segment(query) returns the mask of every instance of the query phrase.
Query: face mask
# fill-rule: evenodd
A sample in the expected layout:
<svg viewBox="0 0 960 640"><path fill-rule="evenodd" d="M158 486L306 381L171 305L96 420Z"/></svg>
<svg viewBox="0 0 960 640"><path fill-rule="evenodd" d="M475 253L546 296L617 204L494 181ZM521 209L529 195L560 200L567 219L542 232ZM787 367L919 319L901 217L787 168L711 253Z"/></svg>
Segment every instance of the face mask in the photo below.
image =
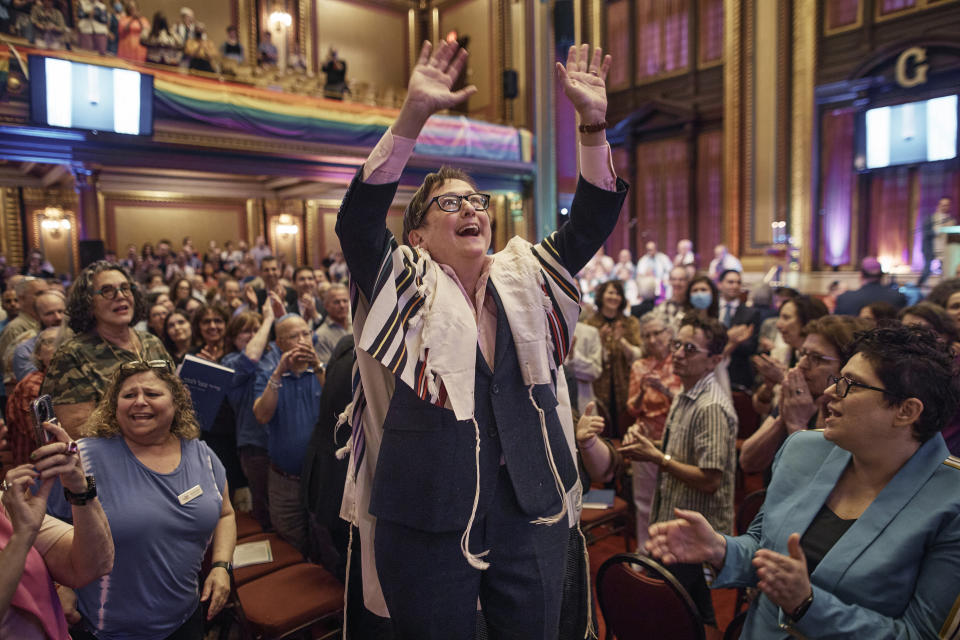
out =
<svg viewBox="0 0 960 640"><path fill-rule="evenodd" d="M690 302L695 309L705 310L712 304L712 294L709 292L693 292L690 297Z"/></svg>

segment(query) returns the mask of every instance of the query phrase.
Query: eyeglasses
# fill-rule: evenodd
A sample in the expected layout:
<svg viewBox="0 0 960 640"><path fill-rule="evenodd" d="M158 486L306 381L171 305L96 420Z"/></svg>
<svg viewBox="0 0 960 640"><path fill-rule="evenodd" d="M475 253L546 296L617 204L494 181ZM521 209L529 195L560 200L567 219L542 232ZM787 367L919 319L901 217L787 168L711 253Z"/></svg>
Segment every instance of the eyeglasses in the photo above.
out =
<svg viewBox="0 0 960 640"><path fill-rule="evenodd" d="M903 398L885 389L861 383L844 376L840 377L832 376L830 378L836 388L836 395L841 399L846 397L852 387L859 387L880 392L891 396L895 398Z"/></svg>
<svg viewBox="0 0 960 640"><path fill-rule="evenodd" d="M484 211L488 209L491 196L489 194L473 193L465 195L458 195L450 194L437 196L432 199L429 204L436 202L439 208L443 211L449 213L455 213L460 211L464 199L477 211Z"/></svg>
<svg viewBox="0 0 960 640"><path fill-rule="evenodd" d="M648 339L654 338L664 333L668 329L664 328L659 330L647 332L645 333L641 333L641 339L645 340Z"/></svg>
<svg viewBox="0 0 960 640"><path fill-rule="evenodd" d="M798 359L806 357L811 364L815 366L819 366L826 362L840 362L839 358L828 356L803 349L797 351Z"/></svg>
<svg viewBox="0 0 960 640"><path fill-rule="evenodd" d="M224 325L225 323L223 319L219 317L214 317L210 318L205 318L201 319L199 323L201 326L214 325Z"/></svg>
<svg viewBox="0 0 960 640"><path fill-rule="evenodd" d="M672 340L670 344L671 351L675 352L682 347L686 355L691 356L697 353L702 353L709 354L709 351L701 348L694 344L689 342L685 343L679 340Z"/></svg>
<svg viewBox="0 0 960 640"><path fill-rule="evenodd" d="M171 364L165 360L157 359L159 360L149 360L151 361L139 360L129 361L122 364L120 368L123 371L133 371L151 369L156 369L163 370L167 372L171 372Z"/></svg>
<svg viewBox="0 0 960 640"><path fill-rule="evenodd" d="M130 297L135 290L135 286L128 283L124 283L118 287L111 285L106 285L97 290L93 291L94 295L99 295L108 300L112 300L116 298L117 294L121 292L124 297Z"/></svg>

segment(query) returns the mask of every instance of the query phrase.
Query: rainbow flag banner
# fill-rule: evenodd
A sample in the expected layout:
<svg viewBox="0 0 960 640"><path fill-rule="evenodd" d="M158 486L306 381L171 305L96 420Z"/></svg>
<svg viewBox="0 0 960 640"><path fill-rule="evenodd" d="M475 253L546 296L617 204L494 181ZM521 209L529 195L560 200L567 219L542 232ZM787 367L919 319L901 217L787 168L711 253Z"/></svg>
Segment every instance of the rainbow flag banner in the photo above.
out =
<svg viewBox="0 0 960 640"><path fill-rule="evenodd" d="M154 83L155 115L159 117L196 121L222 128L253 134L368 148L372 148L397 116L396 109L270 91L263 89L219 83L210 80L157 72ZM512 127L473 120L460 116L433 116L426 124L417 143L416 152L436 156L468 158L501 162L531 162L532 134Z"/></svg>

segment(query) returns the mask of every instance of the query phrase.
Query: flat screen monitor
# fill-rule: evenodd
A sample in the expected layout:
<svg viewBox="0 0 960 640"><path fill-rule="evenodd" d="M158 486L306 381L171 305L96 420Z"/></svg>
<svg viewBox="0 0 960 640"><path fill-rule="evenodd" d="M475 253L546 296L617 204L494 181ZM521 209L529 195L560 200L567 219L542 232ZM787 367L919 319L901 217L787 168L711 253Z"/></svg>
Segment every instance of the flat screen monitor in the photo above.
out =
<svg viewBox="0 0 960 640"><path fill-rule="evenodd" d="M957 157L958 95L949 95L932 99L870 109L865 112L863 131L864 147L861 152L865 158L864 169L876 169L890 166L947 160Z"/></svg>
<svg viewBox="0 0 960 640"><path fill-rule="evenodd" d="M31 95L30 111L32 123L36 125L117 133L131 135L153 135L153 77L133 70L87 64L53 57L30 56L29 62Z"/></svg>

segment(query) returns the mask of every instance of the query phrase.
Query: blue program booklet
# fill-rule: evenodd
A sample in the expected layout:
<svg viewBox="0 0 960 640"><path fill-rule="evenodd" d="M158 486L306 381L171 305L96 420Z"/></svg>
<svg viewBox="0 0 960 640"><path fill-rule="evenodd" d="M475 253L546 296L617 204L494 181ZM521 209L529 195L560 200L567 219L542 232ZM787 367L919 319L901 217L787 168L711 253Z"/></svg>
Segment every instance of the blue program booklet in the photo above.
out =
<svg viewBox="0 0 960 640"><path fill-rule="evenodd" d="M583 495L582 502L583 509L609 509L613 507L614 503L614 489L590 489L587 493Z"/></svg>
<svg viewBox="0 0 960 640"><path fill-rule="evenodd" d="M191 355L186 355L177 372L185 385L189 389L194 409L200 428L204 431L209 431L213 424L227 390L232 383L234 369Z"/></svg>

